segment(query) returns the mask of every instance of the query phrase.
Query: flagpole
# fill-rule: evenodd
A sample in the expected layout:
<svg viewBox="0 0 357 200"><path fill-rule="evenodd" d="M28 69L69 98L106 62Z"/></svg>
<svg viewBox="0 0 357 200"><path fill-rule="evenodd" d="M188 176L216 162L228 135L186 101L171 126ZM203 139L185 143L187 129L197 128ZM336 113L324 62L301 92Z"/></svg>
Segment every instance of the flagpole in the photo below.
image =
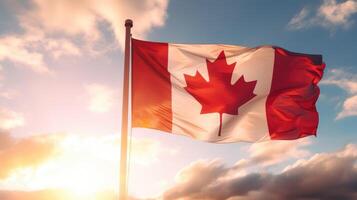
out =
<svg viewBox="0 0 357 200"><path fill-rule="evenodd" d="M120 183L119 188L120 186L119 200L128 200L127 171L127 154L128 132L128 110L129 88L129 72L130 56L130 52L131 28L133 27L133 23L131 19L127 19L125 22L126 32L125 41L124 64L124 72L123 91L122 112L122 116L121 139L121 148L120 171Z"/></svg>

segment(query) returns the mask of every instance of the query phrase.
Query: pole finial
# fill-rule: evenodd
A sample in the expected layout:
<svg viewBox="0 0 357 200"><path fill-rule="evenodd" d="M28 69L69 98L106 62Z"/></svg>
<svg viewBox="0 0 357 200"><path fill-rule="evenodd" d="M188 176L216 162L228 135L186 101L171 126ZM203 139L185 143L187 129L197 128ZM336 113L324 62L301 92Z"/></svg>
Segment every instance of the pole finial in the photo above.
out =
<svg viewBox="0 0 357 200"><path fill-rule="evenodd" d="M126 19L125 22L125 27L133 27L133 21L130 19Z"/></svg>

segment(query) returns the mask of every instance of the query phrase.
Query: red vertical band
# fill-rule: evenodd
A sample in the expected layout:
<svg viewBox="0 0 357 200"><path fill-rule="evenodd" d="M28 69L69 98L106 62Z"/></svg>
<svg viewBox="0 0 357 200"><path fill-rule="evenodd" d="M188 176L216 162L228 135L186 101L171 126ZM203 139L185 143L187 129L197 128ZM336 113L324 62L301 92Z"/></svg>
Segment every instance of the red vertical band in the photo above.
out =
<svg viewBox="0 0 357 200"><path fill-rule="evenodd" d="M156 129L168 132L171 132L172 128L171 92L171 88L170 75L168 71L168 44L166 43L149 42L132 39L132 127L142 127Z"/></svg>
<svg viewBox="0 0 357 200"><path fill-rule="evenodd" d="M273 74L270 94L267 99L266 106L267 120L271 139L281 139L285 140L294 139L311 135L316 135L318 123L318 115L315 104L319 95L319 88L317 84L321 79L325 65L322 61L322 55L316 55L300 54L287 51L281 48L275 48L275 57Z"/></svg>

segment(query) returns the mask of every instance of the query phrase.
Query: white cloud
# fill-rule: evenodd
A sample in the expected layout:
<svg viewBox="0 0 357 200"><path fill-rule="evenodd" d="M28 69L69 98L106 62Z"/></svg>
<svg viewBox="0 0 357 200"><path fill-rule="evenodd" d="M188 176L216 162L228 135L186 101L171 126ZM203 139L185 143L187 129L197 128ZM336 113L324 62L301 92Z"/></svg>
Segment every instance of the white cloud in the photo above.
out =
<svg viewBox="0 0 357 200"><path fill-rule="evenodd" d="M253 144L247 150L249 157L246 159L242 159L237 162L234 167L235 173L239 170L248 169L246 168L257 166L263 167L267 167L281 163L286 161L292 159L302 158L310 155L310 152L303 148L311 143L310 139L306 137L307 138L302 138L298 140L287 141L283 141L275 140L262 142Z"/></svg>
<svg viewBox="0 0 357 200"><path fill-rule="evenodd" d="M357 92L357 75L349 72L347 72L341 69L332 69L328 72L328 76L321 81L321 84L328 85L335 85L339 87L344 90L350 94L356 94Z"/></svg>
<svg viewBox="0 0 357 200"><path fill-rule="evenodd" d="M24 124L24 118L22 114L8 109L6 108L0 107L0 129L4 129L6 130L21 126L25 125Z"/></svg>
<svg viewBox="0 0 357 200"><path fill-rule="evenodd" d="M44 55L36 51L31 51L29 47L28 48L29 43L23 38L11 36L6 37L0 38L0 61L5 61L3 60L11 61L15 63L18 63L28 67L32 70L39 73L46 73L50 72L44 61Z"/></svg>
<svg viewBox="0 0 357 200"><path fill-rule="evenodd" d="M28 32L22 35L14 35L2 37L0 39L0 61L10 61L16 64L27 67L33 71L38 73L47 74L53 73L49 68L45 62L45 57L50 56L53 58L57 59L62 56L78 56L82 54L78 46L69 39L61 38L56 38L46 37L40 32Z"/></svg>
<svg viewBox="0 0 357 200"><path fill-rule="evenodd" d="M114 34L119 43L123 48L124 42L124 23L125 19L129 18L133 19L134 23L133 34L138 37L144 37L152 28L164 25L166 17L166 11L168 4L168 0L134 0L130 1L122 0L105 0L101 1L87 0L78 1L64 0L55 0L51 1L41 0L32 0L32 9L20 17L21 25L26 28L30 26L31 30L35 28L43 30L47 33L61 33L72 36L84 35L89 40L97 40L103 35L98 25L103 22L109 23L109 28Z"/></svg>
<svg viewBox="0 0 357 200"><path fill-rule="evenodd" d="M291 19L288 25L289 28L292 29L301 29L305 27L306 25L305 19L309 16L310 11L309 9L305 7L297 14Z"/></svg>
<svg viewBox="0 0 357 200"><path fill-rule="evenodd" d="M336 0L325 0L318 10L318 15L322 17L325 20L326 26L333 25L337 25L348 26L352 23L351 19L350 19L353 14L357 13L357 2L354 0L349 0L339 3L338 4Z"/></svg>
<svg viewBox="0 0 357 200"><path fill-rule="evenodd" d="M73 43L65 39L61 39L59 40L50 40L46 41L46 44L44 45L46 50L50 52L55 59L57 59L63 56L68 55L72 55L77 56L81 55L80 49Z"/></svg>
<svg viewBox="0 0 357 200"><path fill-rule="evenodd" d="M342 111L340 111L337 115L336 119L341 119L347 117L353 116L357 116L357 75L352 73L347 72L340 69L333 69L328 72L328 76L321 81L321 84L326 85L334 85L346 91L348 94L347 98L344 101L342 107Z"/></svg>
<svg viewBox="0 0 357 200"><path fill-rule="evenodd" d="M279 141L281 140L257 143L253 144L249 149L251 160L255 163L259 163L263 166L268 166L276 164L292 158L299 158L304 157L309 155L309 151L302 148L311 143L309 138L302 138L298 140L286 141Z"/></svg>
<svg viewBox="0 0 357 200"><path fill-rule="evenodd" d="M145 38L146 34L153 28L165 25L166 11L168 4L168 0L135 0L131 1L121 0L105 0L101 1L89 0L74 1L70 0L55 0L51 1L43 0L31 0L29 4L23 8L23 12L17 14L20 26L23 30L23 34L10 34L0 37L0 62L7 61L26 66L35 72L46 74L52 72L45 62L47 56L57 59L62 56L66 56L70 55L75 56L82 55L85 50L88 54L102 52L103 50L98 50L97 47L105 48L105 52L109 47L113 50L113 41L109 41L108 35L113 34L120 47L123 48L125 31L124 22L125 18L132 18L134 21L133 36L141 38ZM107 30L110 33L104 35Z"/></svg>
<svg viewBox="0 0 357 200"><path fill-rule="evenodd" d="M357 2L354 0L349 0L341 2L337 2L336 0L324 0L322 4L316 9L308 8L310 7L305 7L288 22L288 28L292 30L296 30L300 29L307 28L314 26L318 26L323 27L329 29L334 29L338 27L348 28L352 25L354 21L353 22L352 16L357 13Z"/></svg>
<svg viewBox="0 0 357 200"><path fill-rule="evenodd" d="M354 160L355 160L357 156L357 146L354 144L347 144L344 148L339 151L335 152L328 153L324 153L316 154L308 159L302 159L298 160L293 164L288 166L283 169L283 172L296 168L303 167L305 167L313 163L320 163L325 161L331 159L331 157L342 158L347 157L351 157L353 161ZM335 162L335 161L333 158L331 164Z"/></svg>
<svg viewBox="0 0 357 200"><path fill-rule="evenodd" d="M357 95L354 95L354 96L347 98L343 103L343 110L337 115L336 119L340 119L351 116L357 116Z"/></svg>
<svg viewBox="0 0 357 200"><path fill-rule="evenodd" d="M118 101L117 92L118 91L114 90L107 86L95 83L94 84L90 84L85 86L85 88L89 96L89 102L88 109L93 112L103 113L104 112L108 112L113 106L116 101Z"/></svg>

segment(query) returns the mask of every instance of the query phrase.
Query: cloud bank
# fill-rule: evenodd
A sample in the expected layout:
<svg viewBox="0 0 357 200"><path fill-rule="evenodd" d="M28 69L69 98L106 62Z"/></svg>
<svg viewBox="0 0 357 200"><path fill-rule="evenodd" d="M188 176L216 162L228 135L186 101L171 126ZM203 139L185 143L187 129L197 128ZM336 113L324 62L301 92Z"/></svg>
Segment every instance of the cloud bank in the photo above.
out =
<svg viewBox="0 0 357 200"><path fill-rule="evenodd" d="M235 167L227 167L221 162L216 160L210 161L198 161L193 163L182 170L179 174L175 185L169 189L163 194L162 198L166 200L173 200L184 199L197 200L201 199L210 200L228 200L250 199L254 200L265 199L333 199L357 199L357 193L356 187L357 183L357 168L356 164L357 156L357 145L350 144L338 152L317 154L306 160L302 159L287 167L280 173L275 174L271 173L258 172L245 174L237 176L231 176L235 173L239 173Z"/></svg>

